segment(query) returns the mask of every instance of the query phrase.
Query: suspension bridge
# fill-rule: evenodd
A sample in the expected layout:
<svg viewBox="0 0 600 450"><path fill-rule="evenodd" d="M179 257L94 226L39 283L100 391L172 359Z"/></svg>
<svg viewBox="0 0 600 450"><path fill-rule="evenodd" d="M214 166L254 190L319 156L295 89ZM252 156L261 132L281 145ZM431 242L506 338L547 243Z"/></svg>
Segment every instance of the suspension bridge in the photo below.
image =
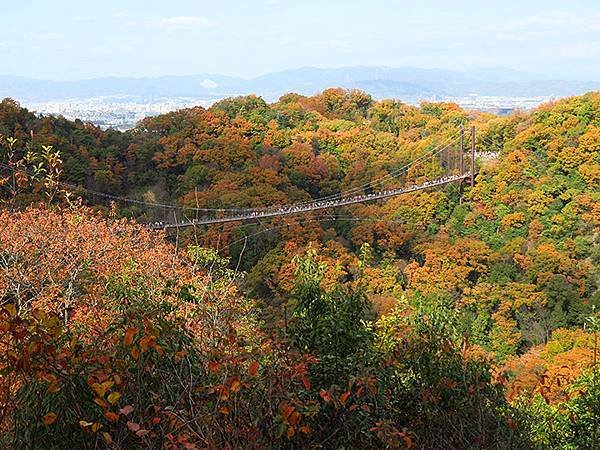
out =
<svg viewBox="0 0 600 450"><path fill-rule="evenodd" d="M445 176L440 178L404 188L382 191L369 194L357 195L351 197L334 200L325 200L317 201L302 205L292 205L280 207L270 210L250 210L240 214L236 214L226 217L205 218L188 220L182 220L178 222L172 223L159 222L147 225L150 228L166 228L164 229L192 226L243 221L265 218L300 214L319 210L328 209L394 197L403 194L436 187L455 182L472 178L470 171L460 175L455 175Z"/></svg>
<svg viewBox="0 0 600 450"><path fill-rule="evenodd" d="M233 222L256 221L263 219L284 216L307 214L313 211L324 210L387 199L401 195L428 189L432 189L453 183L469 182L473 185L477 174L475 160L480 159L487 160L496 158L499 154L484 147L477 150L475 140L475 127L470 129L470 152L465 147L465 131L461 128L459 136L450 137L398 169L389 171L386 175L363 184L331 195L286 205L278 205L255 208L198 208L168 204L153 203L96 191L63 182L57 183L70 191L111 201L136 205L150 209L159 209L163 212L153 215L162 219L141 223L147 229L172 229ZM0 166L14 171L14 168L0 162ZM196 216L189 218L191 212Z"/></svg>
<svg viewBox="0 0 600 450"><path fill-rule="evenodd" d="M335 208L386 199L400 195L466 181L473 185L477 173L475 165L476 159L495 159L498 153L491 151L476 151L475 142L475 129L472 127L470 135L471 146L469 152L465 151L465 135L462 129L459 135L428 151L420 157L380 178L357 187L328 196L294 204L255 208L210 209L177 207L179 214L172 212L172 218L145 224L149 229L168 229L234 222L254 221L269 218L303 214L315 211ZM185 211L202 212L202 217L188 218ZM390 184L396 184L392 187L383 187Z"/></svg>

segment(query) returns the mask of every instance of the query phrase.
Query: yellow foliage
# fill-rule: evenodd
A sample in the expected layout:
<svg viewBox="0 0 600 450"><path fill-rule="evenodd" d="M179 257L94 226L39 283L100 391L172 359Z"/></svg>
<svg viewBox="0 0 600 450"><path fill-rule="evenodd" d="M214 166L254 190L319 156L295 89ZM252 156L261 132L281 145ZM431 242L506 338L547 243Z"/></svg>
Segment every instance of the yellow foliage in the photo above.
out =
<svg viewBox="0 0 600 450"><path fill-rule="evenodd" d="M417 250L423 253L426 259L422 266L415 262L410 263L405 269L409 280L409 287L426 295L432 293L442 291L450 292L457 289L462 290L470 285L468 277L474 272L483 274L487 272L487 264L491 251L484 243L476 239L466 238L460 239L453 243L448 242L443 236L438 236L436 241L422 245Z"/></svg>
<svg viewBox="0 0 600 450"><path fill-rule="evenodd" d="M520 228L524 225L525 219L525 215L520 212L517 212L506 215L501 221L501 224L504 229L513 228Z"/></svg>
<svg viewBox="0 0 600 450"><path fill-rule="evenodd" d="M532 190L527 197L528 210L531 214L536 215L541 215L546 212L547 208L553 201L552 197L545 194L541 191L537 190Z"/></svg>
<svg viewBox="0 0 600 450"><path fill-rule="evenodd" d="M597 187L600 182L600 164L591 162L580 165L578 170L588 185Z"/></svg>

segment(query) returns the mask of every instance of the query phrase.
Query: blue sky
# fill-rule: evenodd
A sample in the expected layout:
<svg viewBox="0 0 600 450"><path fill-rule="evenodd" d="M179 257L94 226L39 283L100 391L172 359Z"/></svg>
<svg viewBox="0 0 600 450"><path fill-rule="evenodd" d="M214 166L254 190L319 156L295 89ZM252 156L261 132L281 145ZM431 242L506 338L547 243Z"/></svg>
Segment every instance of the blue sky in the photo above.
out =
<svg viewBox="0 0 600 450"><path fill-rule="evenodd" d="M61 0L0 0L0 74L59 80L112 76L157 76L171 74L217 73L247 77L300 66L335 67L351 65L377 65L459 69L501 66L573 79L600 80L600 0L453 0L212 0L105 0L101 1Z"/></svg>

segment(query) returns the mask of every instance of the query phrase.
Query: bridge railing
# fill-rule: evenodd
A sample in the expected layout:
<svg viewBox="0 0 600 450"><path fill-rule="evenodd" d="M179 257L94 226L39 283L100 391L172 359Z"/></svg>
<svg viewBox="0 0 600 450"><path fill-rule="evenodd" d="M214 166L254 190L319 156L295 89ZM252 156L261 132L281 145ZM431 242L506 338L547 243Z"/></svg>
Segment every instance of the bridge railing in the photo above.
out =
<svg viewBox="0 0 600 450"><path fill-rule="evenodd" d="M147 223L147 227L152 229L177 228L189 226L234 222L257 219L299 214L318 210L327 209L389 198L402 194L431 188L470 178L472 174L469 172L462 174L444 176L433 180L424 182L420 184L413 184L403 188L387 190L366 194L353 195L349 197L332 200L316 201L299 205L292 205L274 208L249 211L247 213L226 215L221 217L206 217L194 219L182 219L172 223L162 222Z"/></svg>
<svg viewBox="0 0 600 450"><path fill-rule="evenodd" d="M173 218L148 223L144 226L153 229L176 228L190 226L234 222L304 213L312 211L333 208L382 199L393 197L402 194L425 189L467 179L473 180L475 173L475 160L479 159L488 160L498 158L498 152L490 151L476 151L472 148L471 152L459 152L458 156L448 154L442 155L438 153L428 156L428 160L438 156L441 169L447 173L435 179L418 184L412 183L404 187L367 193L358 193L361 188L355 188L327 197L289 205L255 208L214 210L212 216L207 215L193 218L181 217L181 211L177 212L173 209ZM411 169L418 168L419 164L412 164L416 167L408 167L406 172L391 177L404 183L410 183L406 178L416 176L416 173L411 174ZM472 170L466 170L469 166ZM388 174L385 178L391 178ZM381 179L377 181L381 184Z"/></svg>

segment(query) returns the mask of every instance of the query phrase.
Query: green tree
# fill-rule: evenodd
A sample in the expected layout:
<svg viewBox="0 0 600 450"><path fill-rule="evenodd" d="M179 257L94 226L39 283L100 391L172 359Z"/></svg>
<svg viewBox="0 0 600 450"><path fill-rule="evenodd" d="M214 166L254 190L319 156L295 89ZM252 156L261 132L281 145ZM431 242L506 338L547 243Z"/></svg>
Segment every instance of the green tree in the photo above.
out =
<svg viewBox="0 0 600 450"><path fill-rule="evenodd" d="M344 286L338 285L329 293L322 288L325 265L317 261L316 252L311 249L302 257L295 258L297 263L296 282L292 296L295 303L293 314L293 322L290 328L291 334L299 348L305 352L314 354L319 361L315 368L315 374L323 384L339 384L362 363L372 344L373 333L365 319L370 306L364 292Z"/></svg>

